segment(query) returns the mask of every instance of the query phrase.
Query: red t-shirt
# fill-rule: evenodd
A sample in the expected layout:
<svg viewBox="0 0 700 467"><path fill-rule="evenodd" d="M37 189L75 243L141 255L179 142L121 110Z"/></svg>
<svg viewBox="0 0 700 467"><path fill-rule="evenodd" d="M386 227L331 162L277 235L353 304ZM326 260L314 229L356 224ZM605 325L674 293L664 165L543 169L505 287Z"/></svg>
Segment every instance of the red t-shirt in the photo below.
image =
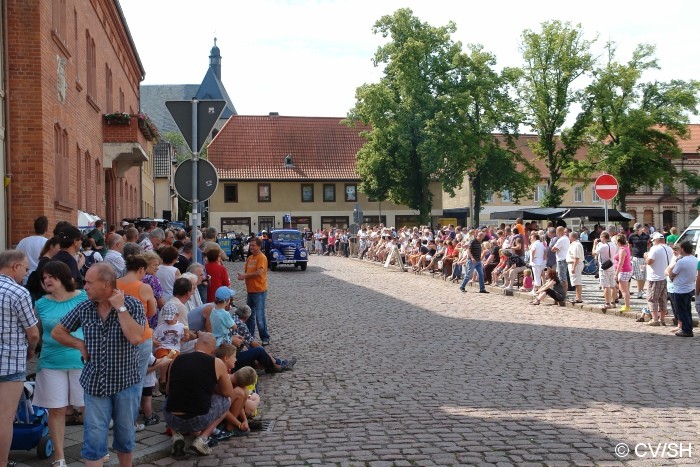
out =
<svg viewBox="0 0 700 467"><path fill-rule="evenodd" d="M217 262L208 262L205 267L207 274L211 276L207 292L207 303L211 303L214 302L216 290L222 286L230 286L230 280L226 268Z"/></svg>

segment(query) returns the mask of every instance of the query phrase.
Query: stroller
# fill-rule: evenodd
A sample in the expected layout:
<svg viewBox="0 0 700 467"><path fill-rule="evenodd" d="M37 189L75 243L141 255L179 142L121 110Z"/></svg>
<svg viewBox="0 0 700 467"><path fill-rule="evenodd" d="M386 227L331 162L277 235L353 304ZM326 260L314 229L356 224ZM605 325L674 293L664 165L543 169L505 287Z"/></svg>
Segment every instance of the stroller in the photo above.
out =
<svg viewBox="0 0 700 467"><path fill-rule="evenodd" d="M49 458L53 453L54 448L53 443L49 435L48 418L48 411L43 408L32 405L31 399L34 391L34 381L29 381L24 383L24 388L19 401L18 407L13 426L13 437L11 446L11 450L30 450L36 447L38 458L43 459Z"/></svg>

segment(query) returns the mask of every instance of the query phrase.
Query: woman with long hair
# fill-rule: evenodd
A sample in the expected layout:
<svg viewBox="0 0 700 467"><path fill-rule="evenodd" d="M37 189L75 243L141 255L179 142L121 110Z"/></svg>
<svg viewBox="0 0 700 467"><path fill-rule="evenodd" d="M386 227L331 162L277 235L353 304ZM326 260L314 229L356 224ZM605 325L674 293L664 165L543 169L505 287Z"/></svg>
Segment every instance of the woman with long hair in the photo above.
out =
<svg viewBox="0 0 700 467"><path fill-rule="evenodd" d="M40 253L37 269L30 275L27 281L26 287L30 292L32 298L35 302L43 296L46 292L42 286L42 269L55 255L60 250L59 237L55 236L48 239L45 244Z"/></svg>
<svg viewBox="0 0 700 467"><path fill-rule="evenodd" d="M47 294L36 302L35 309L42 331L42 349L38 360L35 390L32 403L49 410L49 431L54 447L54 459L53 466L65 467L64 440L67 413L74 422L80 422L84 405L84 393L79 380L84 365L79 350L60 345L51 336L52 330L65 314L87 298L85 291L77 289L69 267L65 263L58 261L49 261L42 268L42 284ZM83 339L82 328L71 334L79 339ZM74 408L70 414L66 411Z"/></svg>
<svg viewBox="0 0 700 467"><path fill-rule="evenodd" d="M630 311L630 280L632 276L632 270L630 248L627 239L623 233L616 236L616 243L618 247L618 251L615 256L614 267L616 280L624 301L624 305L618 310L621 312L626 312Z"/></svg>

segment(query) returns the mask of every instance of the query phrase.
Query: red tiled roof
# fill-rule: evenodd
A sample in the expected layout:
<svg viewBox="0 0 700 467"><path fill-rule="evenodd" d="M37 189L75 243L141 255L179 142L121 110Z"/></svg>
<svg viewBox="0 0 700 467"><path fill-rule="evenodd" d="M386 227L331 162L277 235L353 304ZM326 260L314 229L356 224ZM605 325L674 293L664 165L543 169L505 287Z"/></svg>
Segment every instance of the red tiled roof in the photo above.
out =
<svg viewBox="0 0 700 467"><path fill-rule="evenodd" d="M697 155L700 148L700 124L688 124L689 135L689 139L679 139L678 142L683 154L693 154Z"/></svg>
<svg viewBox="0 0 700 467"><path fill-rule="evenodd" d="M271 116L245 116L237 115L231 117L212 141L208 148L208 159L216 168L221 179L272 180L359 180L355 167L356 154L365 142L359 135L366 127L351 128L340 123L343 118ZM285 167L285 158L288 154L294 167Z"/></svg>

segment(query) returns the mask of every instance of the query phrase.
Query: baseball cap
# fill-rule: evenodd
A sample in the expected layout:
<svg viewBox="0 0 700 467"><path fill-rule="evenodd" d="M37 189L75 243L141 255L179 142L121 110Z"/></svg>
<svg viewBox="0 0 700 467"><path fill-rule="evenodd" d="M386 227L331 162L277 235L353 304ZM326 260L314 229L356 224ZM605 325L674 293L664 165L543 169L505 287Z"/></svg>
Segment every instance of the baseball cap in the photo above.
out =
<svg viewBox="0 0 700 467"><path fill-rule="evenodd" d="M663 234L659 232L655 232L652 236L651 238L652 240L663 239L664 237L664 235Z"/></svg>
<svg viewBox="0 0 700 467"><path fill-rule="evenodd" d="M173 320L179 314L178 309L176 304L172 303L166 303L162 309L161 308L160 314L164 320Z"/></svg>
<svg viewBox="0 0 700 467"><path fill-rule="evenodd" d="M215 299L219 301L225 301L230 299L235 295L235 291L225 286L220 286L216 291L215 295Z"/></svg>
<svg viewBox="0 0 700 467"><path fill-rule="evenodd" d="M633 230L637 230L641 228L642 226L642 224L640 223L635 223L633 227Z"/></svg>

